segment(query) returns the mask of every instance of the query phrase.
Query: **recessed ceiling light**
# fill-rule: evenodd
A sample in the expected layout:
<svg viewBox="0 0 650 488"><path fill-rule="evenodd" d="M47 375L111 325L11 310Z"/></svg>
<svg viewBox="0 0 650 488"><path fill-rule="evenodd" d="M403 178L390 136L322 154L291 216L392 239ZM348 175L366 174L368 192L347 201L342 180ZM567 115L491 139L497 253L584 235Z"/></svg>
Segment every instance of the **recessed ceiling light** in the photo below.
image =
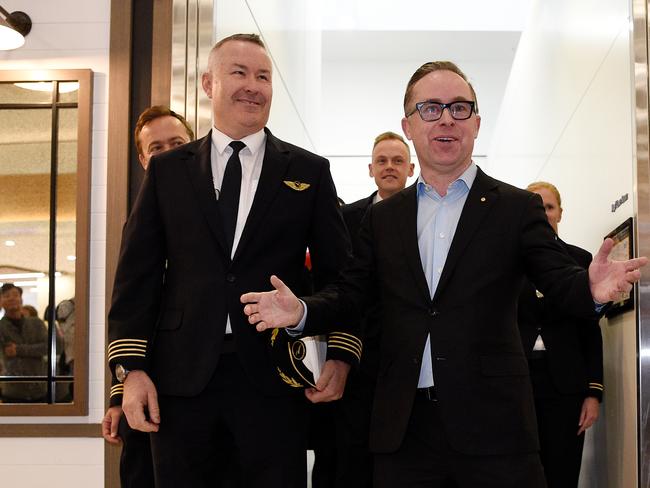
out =
<svg viewBox="0 0 650 488"><path fill-rule="evenodd" d="M24 273L12 273L0 274L0 280L24 279L35 278L41 278L45 277L45 273L39 272L28 272Z"/></svg>
<svg viewBox="0 0 650 488"><path fill-rule="evenodd" d="M16 245L16 242L12 240L6 240L5 242L5 246L10 247L12 247Z"/></svg>
<svg viewBox="0 0 650 488"><path fill-rule="evenodd" d="M13 283L15 286L24 287L33 287L38 285L38 282L36 281L16 281Z"/></svg>
<svg viewBox="0 0 650 488"><path fill-rule="evenodd" d="M51 92L53 87L51 82L17 82L13 84L20 88L36 91ZM67 93L79 90L79 82L60 82L58 86L60 93Z"/></svg>
<svg viewBox="0 0 650 488"><path fill-rule="evenodd" d="M69 261L74 261L76 260L76 256L72 255L69 255L65 258Z"/></svg>
<svg viewBox="0 0 650 488"><path fill-rule="evenodd" d="M63 274L60 272L56 271L55 273L55 277L59 277Z"/></svg>

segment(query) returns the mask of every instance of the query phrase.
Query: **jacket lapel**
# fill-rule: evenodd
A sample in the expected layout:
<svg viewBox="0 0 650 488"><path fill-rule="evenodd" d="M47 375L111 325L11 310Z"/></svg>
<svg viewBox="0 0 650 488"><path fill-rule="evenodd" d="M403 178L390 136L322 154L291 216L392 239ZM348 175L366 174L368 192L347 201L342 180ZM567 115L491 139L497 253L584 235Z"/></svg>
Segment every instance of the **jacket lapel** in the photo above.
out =
<svg viewBox="0 0 650 488"><path fill-rule="evenodd" d="M267 137L264 158L259 182L255 194L252 205L233 259L235 261L252 238L256 230L260 228L262 219L270 207L271 203L281 186L289 164L289 151L283 146L281 141L274 137L269 130L265 128Z"/></svg>
<svg viewBox="0 0 650 488"><path fill-rule="evenodd" d="M452 275L455 268L472 238L498 197L497 181L488 176L478 168L476 177L465 202L445 264L434 298L439 296Z"/></svg>
<svg viewBox="0 0 650 488"><path fill-rule="evenodd" d="M400 233L404 247L404 255L414 278L417 287L427 302L431 300L429 289L423 269L419 250L417 232L417 182L401 192L398 198L402 198L396 207L397 213L395 221L399 222Z"/></svg>
<svg viewBox="0 0 650 488"><path fill-rule="evenodd" d="M186 161L186 165L190 179L209 227L215 238L224 252L227 253L227 248L224 233L219 216L211 166L211 150L212 144L211 131L199 142L196 152L188 151Z"/></svg>

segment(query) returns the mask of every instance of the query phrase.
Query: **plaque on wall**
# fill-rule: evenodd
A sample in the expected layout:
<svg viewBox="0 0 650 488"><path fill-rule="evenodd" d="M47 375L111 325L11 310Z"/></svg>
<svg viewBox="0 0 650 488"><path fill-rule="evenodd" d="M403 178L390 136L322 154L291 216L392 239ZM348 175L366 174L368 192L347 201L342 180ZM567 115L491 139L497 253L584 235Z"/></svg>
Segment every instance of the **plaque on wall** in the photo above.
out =
<svg viewBox="0 0 650 488"><path fill-rule="evenodd" d="M604 237L614 239L614 246L610 255L611 260L627 260L633 258L633 218L630 217L616 228ZM610 318L623 312L634 308L634 298L635 292L634 287L618 301L613 302L606 312L606 317Z"/></svg>

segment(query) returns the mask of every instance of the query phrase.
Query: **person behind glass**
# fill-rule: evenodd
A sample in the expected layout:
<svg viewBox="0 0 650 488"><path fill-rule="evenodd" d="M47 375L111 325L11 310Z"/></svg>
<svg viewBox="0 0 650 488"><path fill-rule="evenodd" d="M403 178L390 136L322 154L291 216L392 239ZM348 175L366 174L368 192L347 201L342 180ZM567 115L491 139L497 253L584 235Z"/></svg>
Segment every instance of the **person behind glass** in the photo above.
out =
<svg viewBox="0 0 650 488"><path fill-rule="evenodd" d="M22 289L12 283L4 283L0 289L5 314L0 321L0 345L4 356L6 375L11 376L42 376L47 374L46 362L48 339L47 327L43 321L37 317L28 317L23 315ZM5 382L2 388L4 403L40 403L46 401L47 387L45 381L39 382Z"/></svg>
<svg viewBox="0 0 650 488"><path fill-rule="evenodd" d="M35 307L34 307L30 305L23 305L22 308L22 312L23 316L28 317L38 317L38 312Z"/></svg>
<svg viewBox="0 0 650 488"><path fill-rule="evenodd" d="M534 395L540 444L540 453L548 488L574 487L578 485L585 431L595 423L599 415L599 405L603 392L603 359L601 331L597 320L579 320L555 309L535 287L531 282L526 281L519 299L518 318L522 341L529 363ZM556 187L550 183L541 181L530 184L526 189L541 196L548 220L556 235L562 215L561 197ZM587 269L592 260L591 254L583 249L566 243L557 236L557 241L580 266Z"/></svg>
<svg viewBox="0 0 650 488"><path fill-rule="evenodd" d="M517 303L523 278L527 275L556 307L585 318L596 318L601 303L617 300L631 289L648 259L644 257L621 262L608 260L614 242L607 238L587 271L577 265L556 240L539 196L487 176L472 160L472 152L480 125L476 95L463 72L454 63L443 61L423 64L412 76L405 92L402 128L415 147L421 172L416 184L369 208L361 228L356 257L336 285L300 301L277 276L270 277L275 291L245 293L241 298L250 321L259 332L276 327L293 327L306 335L316 334L330 323L354 319L379 297L381 334L378 373L370 429L370 447L374 454L374 488L440 488L454 483L457 488L541 488L546 485L540 459L533 394L517 322Z"/></svg>
<svg viewBox="0 0 650 488"><path fill-rule="evenodd" d="M202 87L212 102L213 124L210 134L192 143L153 157L125 228L108 319L108 357L110 369L124 389L122 406L131 427L151 433L156 487L211 487L218 484L218 475L228 461L217 454L227 435L232 435L239 455L243 487L302 488L306 485L305 406L303 391L289 388L280 378L269 354L271 333L259 334L249 327L238 297L249 287L268 289L268 275L275 271L293 285L302 281L305 252L309 247L316 290L335 279L348 257L350 246L327 160L276 138L266 127L272 100L272 61L259 35L239 33L219 41L210 52L207 72L202 75ZM312 402L338 399L342 395L352 355L340 348L338 357L331 349L316 388L304 392Z"/></svg>
<svg viewBox="0 0 650 488"><path fill-rule="evenodd" d="M358 369L350 374L343 397L333 405L331 425L320 429L321 442L329 447L328 454L319 456L319 451L315 450L315 459L312 474L313 487L359 488L372 487L373 465L368 443L371 411L379 360L379 332L380 312L379 307L373 307L362 320L363 355ZM378 135L374 140L371 161L368 165L369 176L373 178L377 188L371 195L342 207L342 213L351 238L354 254L359 246L359 231L363 217L370 206L392 196L405 188L408 177L413 176L414 169L409 146L399 134L389 131Z"/></svg>
<svg viewBox="0 0 650 488"><path fill-rule="evenodd" d="M123 385L113 378L109 407L102 421L102 435L111 444L122 444L120 459L120 478L122 488L146 488L154 486L153 465L148 433L141 432L130 428L121 410ZM194 140L194 132L184 117L164 106L153 106L146 109L140 114L134 130L134 136L140 164L146 170L151 157Z"/></svg>

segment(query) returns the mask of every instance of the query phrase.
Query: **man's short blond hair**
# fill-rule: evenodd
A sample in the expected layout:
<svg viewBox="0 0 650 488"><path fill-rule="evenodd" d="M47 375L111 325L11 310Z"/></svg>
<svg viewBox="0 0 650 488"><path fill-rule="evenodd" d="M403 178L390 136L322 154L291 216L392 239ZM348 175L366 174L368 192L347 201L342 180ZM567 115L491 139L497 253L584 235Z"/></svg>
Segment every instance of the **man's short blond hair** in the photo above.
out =
<svg viewBox="0 0 650 488"><path fill-rule="evenodd" d="M396 140L404 144L407 150L409 162L410 162L411 156L410 148L408 144L401 135L391 131L387 131L380 134L375 138L373 146L373 150L380 142L387 140Z"/></svg>

